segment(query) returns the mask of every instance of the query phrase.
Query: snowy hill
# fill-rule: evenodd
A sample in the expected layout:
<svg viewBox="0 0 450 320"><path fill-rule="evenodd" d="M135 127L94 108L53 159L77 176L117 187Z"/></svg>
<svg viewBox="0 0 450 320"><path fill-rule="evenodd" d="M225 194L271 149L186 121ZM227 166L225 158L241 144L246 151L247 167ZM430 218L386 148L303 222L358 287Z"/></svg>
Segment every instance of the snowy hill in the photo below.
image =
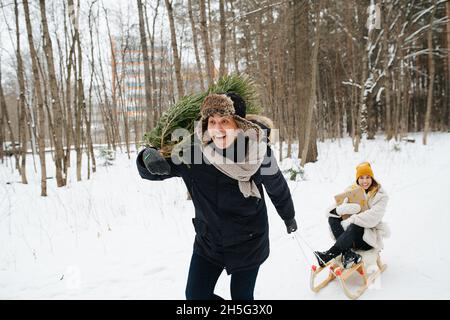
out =
<svg viewBox="0 0 450 320"><path fill-rule="evenodd" d="M192 203L186 199L186 189L181 179L175 178L160 182L143 181L138 175L135 164L136 152L129 157L118 153L112 166L100 167L91 180L77 183L73 176L67 187L56 189L55 179L49 180L48 198L40 197L39 174L34 174L32 158L28 159L29 185L21 185L18 174L12 168L10 161L0 166L0 299L183 299L194 236L191 219L195 213ZM382 136L373 141L363 140L359 153L353 153L350 139L319 143L319 161L305 166L306 181L289 182L295 205L299 232L302 248L286 230L268 197L271 249L270 258L261 266L255 290L255 299L347 299L335 282L316 295L309 288L310 265L316 262L308 246L316 250L325 250L332 244L324 211L333 202L333 196L353 182L355 165L362 161L370 161L376 177L390 195L390 202L384 219L390 226L393 235L385 241L385 250L380 254L388 267L380 280L363 295L360 299L450 299L450 274L446 272L435 272L436 264L445 265L450 261L450 237L448 230L450 223L450 199L447 195L447 184L450 178L450 133L430 134L428 146L421 146L421 135L413 135L417 143L387 143ZM229 300L229 279L224 272L218 282L216 293ZM292 160L287 159L280 166L287 167Z"/></svg>

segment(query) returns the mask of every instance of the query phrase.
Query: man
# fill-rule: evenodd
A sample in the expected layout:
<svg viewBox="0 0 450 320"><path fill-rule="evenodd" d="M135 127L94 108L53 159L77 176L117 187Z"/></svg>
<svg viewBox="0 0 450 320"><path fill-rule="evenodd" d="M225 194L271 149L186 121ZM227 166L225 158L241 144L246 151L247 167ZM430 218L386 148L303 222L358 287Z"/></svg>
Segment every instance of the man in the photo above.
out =
<svg viewBox="0 0 450 320"><path fill-rule="evenodd" d="M263 185L290 233L297 230L294 206L287 183L279 169L272 151L266 142L267 137L259 125L246 119L246 106L242 98L234 93L225 94L211 94L205 98L201 107L201 120L195 128L194 143L190 145L188 150L183 150L183 158L190 158L190 163L179 163L176 158L164 159L155 148L147 148L139 153L137 160L137 167L142 178L152 180L162 180L173 177L182 177L192 198L195 209L195 217L193 221L196 234L186 290L186 299L222 299L214 294L214 287L224 268L231 277L231 298L241 300L252 300L259 267L269 256L269 231L267 213L263 190Z"/></svg>

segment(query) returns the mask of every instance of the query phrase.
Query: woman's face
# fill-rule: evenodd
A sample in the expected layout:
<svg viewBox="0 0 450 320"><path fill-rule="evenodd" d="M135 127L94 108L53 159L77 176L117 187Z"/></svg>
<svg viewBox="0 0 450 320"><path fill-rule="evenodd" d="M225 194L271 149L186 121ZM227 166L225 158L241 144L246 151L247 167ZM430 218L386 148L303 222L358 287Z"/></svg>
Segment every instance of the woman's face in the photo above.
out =
<svg viewBox="0 0 450 320"><path fill-rule="evenodd" d="M371 177L367 175L364 175L358 178L358 184L365 190L367 190L372 184L372 179Z"/></svg>
<svg viewBox="0 0 450 320"><path fill-rule="evenodd" d="M238 128L237 124L232 116L227 116L213 115L208 118L208 132L214 143L217 147L221 149L225 149L232 145L236 138L238 133Z"/></svg>

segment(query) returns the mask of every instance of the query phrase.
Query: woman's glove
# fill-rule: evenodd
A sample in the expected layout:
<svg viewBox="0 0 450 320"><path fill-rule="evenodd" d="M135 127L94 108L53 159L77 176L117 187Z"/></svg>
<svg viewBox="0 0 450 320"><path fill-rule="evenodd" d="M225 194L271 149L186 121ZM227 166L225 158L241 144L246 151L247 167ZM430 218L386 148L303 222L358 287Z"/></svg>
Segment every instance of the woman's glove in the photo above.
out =
<svg viewBox="0 0 450 320"><path fill-rule="evenodd" d="M361 211L361 207L359 204L353 203L348 203L348 198L345 198L342 204L336 207L336 213L340 216L347 215L351 215L359 213Z"/></svg>
<svg viewBox="0 0 450 320"><path fill-rule="evenodd" d="M170 166L169 164L159 152L159 151L153 148L146 148L144 152L143 153L142 158L145 166L150 173L157 175L166 175L170 173Z"/></svg>

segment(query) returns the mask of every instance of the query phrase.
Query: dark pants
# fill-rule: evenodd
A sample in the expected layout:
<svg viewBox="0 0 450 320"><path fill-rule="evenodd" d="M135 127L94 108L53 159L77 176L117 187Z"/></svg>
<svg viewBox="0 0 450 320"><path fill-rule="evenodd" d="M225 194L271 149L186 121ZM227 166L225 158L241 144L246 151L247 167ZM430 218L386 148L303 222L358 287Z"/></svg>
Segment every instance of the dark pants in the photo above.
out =
<svg viewBox="0 0 450 320"><path fill-rule="evenodd" d="M345 231L341 224L342 218L329 217L328 221L336 241L330 251L338 255L350 249L361 250L369 250L373 248L363 240L364 228L354 224L349 225Z"/></svg>
<svg viewBox="0 0 450 320"><path fill-rule="evenodd" d="M218 279L224 268L216 265L195 253L193 253L191 260L189 272L186 289L186 300L220 300L222 298L214 294L214 289ZM253 294L259 267L257 268L234 273L231 276L231 296L233 300L253 300Z"/></svg>

